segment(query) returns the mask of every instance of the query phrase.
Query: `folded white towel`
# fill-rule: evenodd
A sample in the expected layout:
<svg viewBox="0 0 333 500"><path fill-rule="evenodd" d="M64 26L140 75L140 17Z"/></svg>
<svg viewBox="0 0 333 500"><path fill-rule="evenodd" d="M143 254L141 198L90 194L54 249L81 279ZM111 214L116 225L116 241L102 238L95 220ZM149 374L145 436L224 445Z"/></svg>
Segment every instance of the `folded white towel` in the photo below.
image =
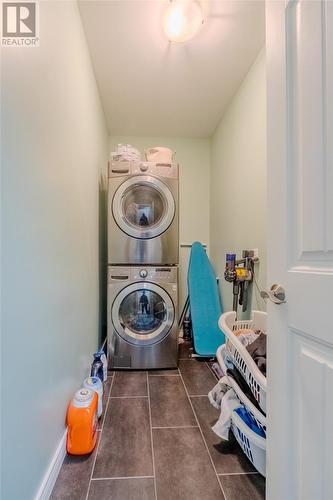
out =
<svg viewBox="0 0 333 500"><path fill-rule="evenodd" d="M111 158L115 161L141 161L142 156L139 150L128 144L127 145L119 144L117 146L117 150L112 152L111 153Z"/></svg>

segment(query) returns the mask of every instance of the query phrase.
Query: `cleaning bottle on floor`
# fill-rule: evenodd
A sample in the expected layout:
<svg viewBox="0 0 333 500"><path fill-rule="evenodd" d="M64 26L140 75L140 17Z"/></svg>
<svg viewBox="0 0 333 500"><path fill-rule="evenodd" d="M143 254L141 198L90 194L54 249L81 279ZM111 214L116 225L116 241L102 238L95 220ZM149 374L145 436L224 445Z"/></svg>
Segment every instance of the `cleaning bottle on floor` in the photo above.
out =
<svg viewBox="0 0 333 500"><path fill-rule="evenodd" d="M91 453L96 445L97 435L97 423L98 419L97 415L98 397L97 393L89 389L82 388L75 393L75 394L69 405L67 413L67 424L68 428L67 437L67 453L75 455L83 455Z"/></svg>
<svg viewBox="0 0 333 500"><path fill-rule="evenodd" d="M103 364L103 381L105 382L107 379L107 374L108 370L107 363L107 358L102 348L99 352L98 350L98 354L100 354L100 359Z"/></svg>
<svg viewBox="0 0 333 500"><path fill-rule="evenodd" d="M86 388L92 390L96 392L98 396L98 418L100 418L102 414L103 408L102 409L103 401L103 385L99 377L92 377L90 376L83 381L83 388Z"/></svg>
<svg viewBox="0 0 333 500"><path fill-rule="evenodd" d="M90 375L94 377L95 376L99 377L102 383L104 379L103 364L103 363L101 359L101 354L100 352L96 352L93 356L94 356L94 360L91 367L91 371Z"/></svg>

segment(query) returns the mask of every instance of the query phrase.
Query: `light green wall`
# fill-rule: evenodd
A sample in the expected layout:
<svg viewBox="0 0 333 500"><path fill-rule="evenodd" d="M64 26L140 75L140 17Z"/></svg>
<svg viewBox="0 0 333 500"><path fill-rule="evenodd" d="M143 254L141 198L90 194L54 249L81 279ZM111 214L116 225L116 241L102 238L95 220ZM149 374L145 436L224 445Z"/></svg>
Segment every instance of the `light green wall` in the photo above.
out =
<svg viewBox="0 0 333 500"><path fill-rule="evenodd" d="M260 263L257 267L260 287L266 286L266 88L265 55L262 50L228 107L211 141L210 211L211 256L216 272L221 278L220 282L224 310L232 310L232 286L223 279L226 252L236 252L240 256L242 249L259 248ZM264 305L257 291L253 296L253 307L262 309Z"/></svg>
<svg viewBox="0 0 333 500"><path fill-rule="evenodd" d="M198 139L159 137L113 136L111 139L111 151L115 148L118 143L127 144L131 144L143 152L149 147L156 146L166 146L176 151L176 159L180 165L180 243L190 244L196 241L209 244L209 186L210 164L210 143L209 139ZM183 248L180 252L180 312L186 298L187 291L186 286L186 277L188 261L190 250Z"/></svg>
<svg viewBox="0 0 333 500"><path fill-rule="evenodd" d="M76 2L40 2L40 48L9 48L2 51L2 141L2 383L2 474L1 497L5 500L29 500L34 498L65 429L65 416L67 403L87 372L91 357L99 342L99 292L100 288L99 257L105 260L105 216L104 211L108 149L108 136ZM105 275L105 263L100 265Z"/></svg>

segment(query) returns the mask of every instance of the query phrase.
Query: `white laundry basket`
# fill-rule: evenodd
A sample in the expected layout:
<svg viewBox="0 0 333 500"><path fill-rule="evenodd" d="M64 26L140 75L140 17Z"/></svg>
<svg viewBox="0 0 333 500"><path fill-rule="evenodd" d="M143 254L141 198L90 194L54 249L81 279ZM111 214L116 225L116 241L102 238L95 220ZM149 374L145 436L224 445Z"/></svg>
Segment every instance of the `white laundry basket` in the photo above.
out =
<svg viewBox="0 0 333 500"><path fill-rule="evenodd" d="M265 476L266 472L266 439L260 436L249 427L234 410L231 417L231 428L235 437L243 451L259 473Z"/></svg>
<svg viewBox="0 0 333 500"><path fill-rule="evenodd" d="M258 425L263 431L266 436L266 416L257 408L254 405L240 388L235 379L226 375L228 380L228 384L235 392L237 396L240 401L246 408ZM218 349L216 353L216 357L219 364L224 374L228 373L225 363L226 344L222 344Z"/></svg>
<svg viewBox="0 0 333 500"><path fill-rule="evenodd" d="M267 312L253 311L253 316L251 320L236 320L236 313L232 311L222 314L219 320L219 326L226 337L226 348L228 355L230 355L235 366L243 376L260 407L265 414L266 412L266 392L267 382L266 378L259 369L247 350L242 344L233 332L240 329L251 329L260 330L266 333Z"/></svg>
<svg viewBox="0 0 333 500"><path fill-rule="evenodd" d="M263 476L265 476L266 464L266 439L260 436L251 429L234 410L231 417L231 429L243 451L254 466ZM251 402L240 388L234 378L226 376L228 380L228 384L232 387L240 401L255 420L258 426L262 429L266 437L266 418ZM217 349L216 355L219 365L225 374L227 369L224 361L226 349L225 343Z"/></svg>

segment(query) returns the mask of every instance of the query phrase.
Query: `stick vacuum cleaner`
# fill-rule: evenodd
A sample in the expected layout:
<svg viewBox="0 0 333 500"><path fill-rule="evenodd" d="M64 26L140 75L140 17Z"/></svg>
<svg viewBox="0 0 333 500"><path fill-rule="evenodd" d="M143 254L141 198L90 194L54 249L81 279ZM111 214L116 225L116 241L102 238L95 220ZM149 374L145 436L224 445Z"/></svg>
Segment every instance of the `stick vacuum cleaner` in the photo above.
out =
<svg viewBox="0 0 333 500"><path fill-rule="evenodd" d="M254 252L249 250L243 250L242 255L242 259L236 260L236 254L226 254L226 263L224 277L226 281L233 283L233 309L237 315L238 303L242 308L243 312L247 311L249 286L253 279L253 272L254 262L258 260L254 258Z"/></svg>

